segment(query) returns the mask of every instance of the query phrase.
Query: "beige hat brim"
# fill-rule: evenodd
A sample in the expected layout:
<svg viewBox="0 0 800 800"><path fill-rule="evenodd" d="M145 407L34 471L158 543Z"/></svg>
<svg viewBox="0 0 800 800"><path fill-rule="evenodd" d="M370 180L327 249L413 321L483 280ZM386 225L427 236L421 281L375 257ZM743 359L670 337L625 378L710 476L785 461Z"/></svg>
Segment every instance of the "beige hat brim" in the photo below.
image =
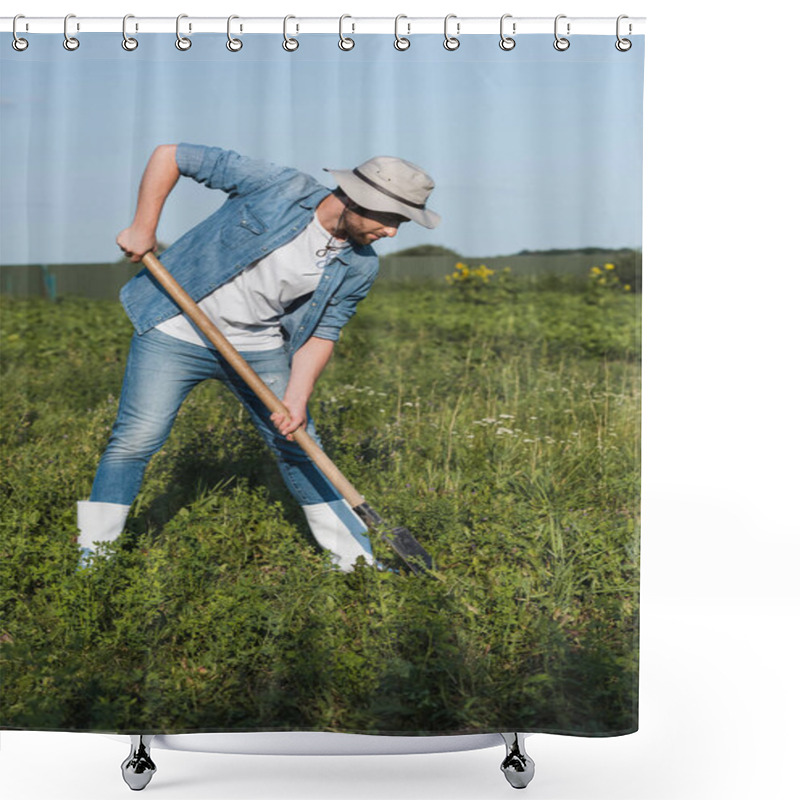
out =
<svg viewBox="0 0 800 800"><path fill-rule="evenodd" d="M325 171L330 173L347 196L365 209L382 212L399 214L429 229L435 228L441 221L440 215L433 211L426 209L419 209L395 199L374 188L354 174L352 170L336 170L324 168Z"/></svg>

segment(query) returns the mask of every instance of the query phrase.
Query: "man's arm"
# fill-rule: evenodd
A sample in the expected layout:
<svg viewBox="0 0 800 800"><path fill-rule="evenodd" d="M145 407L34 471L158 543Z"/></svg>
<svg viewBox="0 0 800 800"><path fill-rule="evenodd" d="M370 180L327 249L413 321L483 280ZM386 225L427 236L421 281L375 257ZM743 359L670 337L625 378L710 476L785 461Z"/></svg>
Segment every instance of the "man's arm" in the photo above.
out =
<svg viewBox="0 0 800 800"><path fill-rule="evenodd" d="M177 145L160 145L154 151L145 169L139 189L136 212L131 226L122 231L116 239L117 244L133 262L139 262L144 254L156 248L156 231L165 200L177 182L180 174L176 160Z"/></svg>
<svg viewBox="0 0 800 800"><path fill-rule="evenodd" d="M307 423L306 410L308 402L316 382L333 353L335 342L333 341L312 336L293 356L290 377L283 402L290 414L288 420L283 414L273 413L271 418L281 435L286 436L288 440L293 441L291 433Z"/></svg>

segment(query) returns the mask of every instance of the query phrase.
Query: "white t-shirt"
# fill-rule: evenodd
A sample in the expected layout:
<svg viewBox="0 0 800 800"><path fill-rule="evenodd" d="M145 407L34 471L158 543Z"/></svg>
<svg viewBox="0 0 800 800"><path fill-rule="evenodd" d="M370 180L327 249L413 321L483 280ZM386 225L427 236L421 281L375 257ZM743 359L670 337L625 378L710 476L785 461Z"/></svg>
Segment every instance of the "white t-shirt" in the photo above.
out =
<svg viewBox="0 0 800 800"><path fill-rule="evenodd" d="M280 320L286 308L296 299L314 291L319 283L325 266L338 251L348 246L348 242L336 239L332 243L333 247L321 257L316 253L325 249L331 237L320 223L315 214L307 227L293 240L252 264L201 300L198 305L238 351L248 351L275 349L284 345L280 327ZM185 341L207 347L207 343L183 314L179 314L156 326L161 332Z"/></svg>

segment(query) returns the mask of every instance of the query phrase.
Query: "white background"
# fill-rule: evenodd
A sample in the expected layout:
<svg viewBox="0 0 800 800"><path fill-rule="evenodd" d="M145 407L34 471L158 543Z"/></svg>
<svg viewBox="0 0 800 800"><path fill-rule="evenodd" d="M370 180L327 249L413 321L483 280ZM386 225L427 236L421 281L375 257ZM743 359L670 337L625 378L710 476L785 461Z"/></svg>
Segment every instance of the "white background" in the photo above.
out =
<svg viewBox="0 0 800 800"><path fill-rule="evenodd" d="M798 525L794 500L797 471L796 325L798 284L796 110L796 5L727 3L570 1L568 5L517 3L502 8L487 2L347 0L346 6L299 0L283 5L236 0L235 6L200 0L191 3L85 0L80 5L29 0L4 14L107 16L131 13L141 16L248 16L396 16L500 16L503 12L523 16L646 16L645 163L645 365L643 553L640 733L616 739L533 736L527 742L538 772L526 795L543 800L691 800L798 797L797 779L792 770L797 750L798 682L795 658L800 598L797 587ZM390 798L488 800L512 793L498 769L503 749L420 756L312 758L207 755L154 751L159 769L146 796L174 800L277 798ZM128 746L101 736L5 731L0 742L0 783L6 800L128 797L118 769Z"/></svg>

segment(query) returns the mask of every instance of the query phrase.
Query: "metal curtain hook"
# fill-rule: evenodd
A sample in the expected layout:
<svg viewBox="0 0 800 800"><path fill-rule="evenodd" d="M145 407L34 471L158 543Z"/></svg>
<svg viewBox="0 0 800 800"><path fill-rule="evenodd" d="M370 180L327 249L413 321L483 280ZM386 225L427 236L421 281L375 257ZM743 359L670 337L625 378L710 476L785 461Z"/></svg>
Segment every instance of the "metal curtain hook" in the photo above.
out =
<svg viewBox="0 0 800 800"><path fill-rule="evenodd" d="M134 51L138 46L138 39L127 36L127 21L134 18L133 14L128 14L123 17L122 26L122 35L123 37L121 45L126 51Z"/></svg>
<svg viewBox="0 0 800 800"><path fill-rule="evenodd" d="M16 51L21 52L28 48L29 44L27 40L18 36L17 31L17 20L26 18L20 14L13 17L12 29L13 37L12 46Z"/></svg>
<svg viewBox="0 0 800 800"><path fill-rule="evenodd" d="M180 28L180 23L182 19L188 18L188 14L179 14L176 20L176 48L182 51L186 51L191 47L192 43L190 39L181 35ZM188 28L191 32L191 23Z"/></svg>
<svg viewBox="0 0 800 800"><path fill-rule="evenodd" d="M283 34L284 40L282 44L283 49L289 52L293 52L299 48L299 39L289 37L287 32L288 26L288 20L297 18L291 15L287 15L284 19L283 28ZM296 32L299 32L299 25L296 25Z"/></svg>
<svg viewBox="0 0 800 800"><path fill-rule="evenodd" d="M339 41L338 45L341 50L346 51L352 50L355 45L354 39L348 37L344 37L343 32L343 23L345 19L352 19L351 15L345 14L340 17L339 24ZM353 23L351 23L352 31L354 31L355 27Z"/></svg>
<svg viewBox="0 0 800 800"><path fill-rule="evenodd" d="M565 14L556 15L554 26L555 39L554 44L555 49L563 52L569 48L570 44L569 40L567 38L559 36L558 29L559 20L568 18ZM567 26L567 36L570 32L570 24L568 21Z"/></svg>
<svg viewBox="0 0 800 800"><path fill-rule="evenodd" d="M410 39L399 36L399 19L407 19L407 15L398 15L395 19L395 38L394 47L399 51L407 50L411 45ZM410 23L407 23L407 33L410 34Z"/></svg>
<svg viewBox="0 0 800 800"><path fill-rule="evenodd" d="M624 19L629 19L628 15L621 15L617 18L616 25L616 36L617 40L615 46L618 51L625 52L631 49L632 43L629 39L620 37L620 22ZM632 34L632 26L629 22L628 27L628 34Z"/></svg>
<svg viewBox="0 0 800 800"><path fill-rule="evenodd" d="M68 31L68 20L77 16L74 14L69 14L65 16L64 25L64 38L63 47L69 51L74 51L79 47L80 43L76 37L69 36ZM76 24L76 30L79 30L79 25Z"/></svg>
<svg viewBox="0 0 800 800"><path fill-rule="evenodd" d="M460 45L460 42L457 36L460 32L460 23L457 21L456 28L456 36L451 37L448 32L448 24L450 19L457 19L456 14L449 14L445 17L444 24L444 39L443 46L449 51L456 51Z"/></svg>
<svg viewBox="0 0 800 800"><path fill-rule="evenodd" d="M232 15L228 17L227 26L227 39L226 46L229 51L236 52L242 49L244 43L240 39L232 37L231 30L231 21L240 18L236 15ZM240 30L241 32L241 25Z"/></svg>
<svg viewBox="0 0 800 800"><path fill-rule="evenodd" d="M510 51L515 47L516 43L515 39L504 34L504 23L506 19L512 18L512 14L504 14L500 20L500 40L499 47L505 51ZM512 22L512 33L516 34L516 24Z"/></svg>

